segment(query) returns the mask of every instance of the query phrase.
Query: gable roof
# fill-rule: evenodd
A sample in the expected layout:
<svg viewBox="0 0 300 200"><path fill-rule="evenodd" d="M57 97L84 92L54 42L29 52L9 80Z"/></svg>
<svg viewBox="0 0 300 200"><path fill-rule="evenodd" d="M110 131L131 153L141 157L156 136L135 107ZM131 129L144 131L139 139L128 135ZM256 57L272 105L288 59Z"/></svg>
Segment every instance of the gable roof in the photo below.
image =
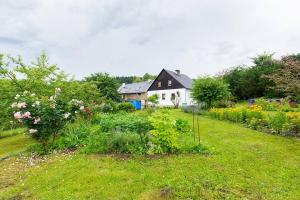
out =
<svg viewBox="0 0 300 200"><path fill-rule="evenodd" d="M163 69L164 70L168 72L171 76L184 86L185 88L190 89L192 88L192 84L193 80L186 75L181 73L179 74L178 74L175 72L169 70Z"/></svg>
<svg viewBox="0 0 300 200"><path fill-rule="evenodd" d="M191 89L193 84L193 79L192 79L186 75L181 73L179 74L177 74L177 73L170 70L164 69L163 68L159 74L161 74L164 70L169 74L183 86L184 88ZM157 78L159 76L158 74Z"/></svg>
<svg viewBox="0 0 300 200"><path fill-rule="evenodd" d="M118 90L119 93L122 94L140 93L144 93L147 92L149 87L150 87L153 82L154 81L143 81L145 82L140 82L128 84L124 85L126 86L121 86Z"/></svg>

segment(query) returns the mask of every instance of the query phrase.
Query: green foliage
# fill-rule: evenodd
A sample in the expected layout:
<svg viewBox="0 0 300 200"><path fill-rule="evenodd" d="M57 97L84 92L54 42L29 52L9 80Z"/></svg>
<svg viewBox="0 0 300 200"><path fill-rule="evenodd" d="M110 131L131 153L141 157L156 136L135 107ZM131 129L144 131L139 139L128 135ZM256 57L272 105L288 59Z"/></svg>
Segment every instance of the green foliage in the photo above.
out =
<svg viewBox="0 0 300 200"><path fill-rule="evenodd" d="M84 79L88 82L94 83L97 87L99 91L101 97L107 100L118 101L120 101L120 95L119 95L117 90L118 90L119 85L116 79L116 78L110 76L109 74L105 73L94 73L96 74L92 74Z"/></svg>
<svg viewBox="0 0 300 200"><path fill-rule="evenodd" d="M204 78L199 78L194 81L192 91L192 96L195 101L199 103L205 103L208 108L209 108L215 103L222 100L227 99L230 95L229 88L228 90L228 85L224 83L221 79L212 78L208 77L202 77Z"/></svg>
<svg viewBox="0 0 300 200"><path fill-rule="evenodd" d="M170 117L170 113L166 110L161 110L163 111L156 111L153 115L149 117L150 122L154 129L150 131L150 134L154 136L151 141L155 146L151 149L156 149L153 151L160 151L170 153L174 153L179 151L179 146L177 142L177 134L178 134L174 126Z"/></svg>
<svg viewBox="0 0 300 200"><path fill-rule="evenodd" d="M294 136L298 136L300 132L300 113L294 112L280 112L278 111L269 113L265 113L260 106L255 105L249 108L240 107L236 108L215 109L211 109L207 114L209 116L221 120L228 120L237 123L241 123L253 129L258 130L269 133L276 134Z"/></svg>
<svg viewBox="0 0 300 200"><path fill-rule="evenodd" d="M61 134L59 138L52 144L52 148L57 149L73 149L81 147L88 143L87 142L86 140L92 135L97 135L100 131L100 127L97 125L93 125L88 121L81 119L75 121L75 123L68 123L61 132Z"/></svg>
<svg viewBox="0 0 300 200"><path fill-rule="evenodd" d="M35 94L38 98L44 98L50 96L55 89L60 87L63 92L61 98L65 101L69 101L72 99L84 99L87 104L101 102L100 94L97 88L93 83L76 81L69 79L67 75L56 66L58 65L50 64L48 57L45 53L41 53L32 63L28 64L24 63L21 57L1 56L0 67L0 130L16 127L16 124L11 124L11 114L9 108L14 101L14 97L24 91L28 91Z"/></svg>
<svg viewBox="0 0 300 200"><path fill-rule="evenodd" d="M119 103L117 106L117 110L120 111L130 112L134 111L134 107L131 103L127 102L121 102L123 103Z"/></svg>
<svg viewBox="0 0 300 200"><path fill-rule="evenodd" d="M176 119L175 124L175 128L178 132L185 133L189 133L191 132L191 128L189 122L187 120L179 118L180 119Z"/></svg>
<svg viewBox="0 0 300 200"><path fill-rule="evenodd" d="M280 96L283 94L273 91L275 90L270 87L274 86L274 82L266 77L267 75L275 73L280 67L279 61L273 58L273 54L264 53L264 54L259 55L253 59L254 65L249 67L247 66L241 66L235 67L229 70L224 73L223 78L229 85L229 87L232 93L238 100L245 99L260 97L265 96Z"/></svg>
<svg viewBox="0 0 300 200"><path fill-rule="evenodd" d="M139 138L139 135L135 133L104 133L100 134L90 135L88 139L87 144L82 150L82 152L87 153L126 153L137 154L141 154L145 153L145 150Z"/></svg>
<svg viewBox="0 0 300 200"><path fill-rule="evenodd" d="M117 105L114 101L110 100L107 101L100 106L100 111L103 113L113 113L117 112Z"/></svg>
<svg viewBox="0 0 300 200"><path fill-rule="evenodd" d="M155 105L158 104L159 96L158 94L154 94L150 96L149 96L147 100L149 100L147 101Z"/></svg>
<svg viewBox="0 0 300 200"><path fill-rule="evenodd" d="M43 158L43 163L28 169L28 158L18 157L1 161L1 167L6 170L0 170L0 199L20 198L27 199L108 199L112 198L119 199L165 199L161 196L168 188L174 196L169 199L278 199L297 199L300 195L298 186L300 173L299 166L300 144L297 138L285 138L261 133L230 123L215 120L200 116L201 135L204 144L213 149L213 155L204 156L197 154L184 154L176 156L146 156L109 155L61 154L54 154ZM175 110L170 110L172 116L192 120L192 115ZM193 141L193 137L184 137L181 142ZM22 176L22 182L19 181Z"/></svg>
<svg viewBox="0 0 300 200"><path fill-rule="evenodd" d="M84 107L82 102L75 99L71 102L69 104L62 99L60 95L61 90L58 88L55 89L55 94L49 98L40 99L33 93L29 93L28 91L24 91L21 95L16 95L15 102L11 106L14 111L14 116L16 120L24 125L28 129L29 135L40 142L45 149L48 144L50 138L55 139L59 132L65 125L69 121L73 120L75 116L75 112L79 110L84 113Z"/></svg>
<svg viewBox="0 0 300 200"><path fill-rule="evenodd" d="M293 99L300 99L300 65L299 54L297 55L291 55L282 57L281 61L280 62L281 68L276 71L273 73L266 76L267 77L269 81L273 81L274 83L273 88L277 91L284 94L286 97L290 97Z"/></svg>

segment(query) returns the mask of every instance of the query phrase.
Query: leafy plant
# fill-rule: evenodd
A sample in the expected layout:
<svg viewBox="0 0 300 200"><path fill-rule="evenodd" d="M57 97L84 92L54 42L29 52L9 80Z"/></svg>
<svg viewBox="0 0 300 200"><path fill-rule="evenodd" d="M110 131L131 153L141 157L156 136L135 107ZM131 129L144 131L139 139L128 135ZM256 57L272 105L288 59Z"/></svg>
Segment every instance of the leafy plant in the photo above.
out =
<svg viewBox="0 0 300 200"><path fill-rule="evenodd" d="M148 97L148 102L149 102L155 105L158 104L159 96L158 94L154 94Z"/></svg>
<svg viewBox="0 0 300 200"><path fill-rule="evenodd" d="M127 102L121 102L123 103L119 103L117 106L117 110L120 111L130 112L134 111L134 107L131 103Z"/></svg>
<svg viewBox="0 0 300 200"><path fill-rule="evenodd" d="M152 135L151 140L154 145L159 146L155 148L162 148L163 152L173 153L179 151L179 147L177 143L177 132L172 123L169 112L166 110L161 110L163 111L158 111L153 114L149 119L151 123L154 128L153 130L150 130L150 134Z"/></svg>
<svg viewBox="0 0 300 200"><path fill-rule="evenodd" d="M213 78L209 77L202 77L204 78L199 78L194 81L192 91L192 96L195 101L199 103L205 103L207 108L211 108L213 104L219 101L227 99L230 95L229 89L227 84L226 84L220 79Z"/></svg>
<svg viewBox="0 0 300 200"><path fill-rule="evenodd" d="M51 137L54 142L59 132L65 125L68 121L72 121L75 117L76 112L80 111L84 113L84 107L81 101L75 100L69 103L60 98L61 88L55 88L55 94L49 98L40 99L33 93L29 93L27 90L20 95L16 95L15 99L16 101L11 106L14 111L14 115L15 119L26 126L30 135L41 143L43 147L46 147ZM78 111L74 109L78 107Z"/></svg>
<svg viewBox="0 0 300 200"><path fill-rule="evenodd" d="M175 122L175 128L178 132L183 133L187 133L191 132L191 128L188 121L184 119L177 119Z"/></svg>

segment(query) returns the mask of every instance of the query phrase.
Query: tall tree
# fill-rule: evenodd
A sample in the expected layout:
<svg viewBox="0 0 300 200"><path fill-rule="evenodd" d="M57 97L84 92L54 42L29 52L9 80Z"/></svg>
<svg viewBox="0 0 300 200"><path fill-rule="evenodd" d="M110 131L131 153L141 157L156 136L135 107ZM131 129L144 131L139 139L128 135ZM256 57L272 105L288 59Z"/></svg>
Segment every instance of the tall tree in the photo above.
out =
<svg viewBox="0 0 300 200"><path fill-rule="evenodd" d="M264 53L252 59L254 64L250 67L246 66L241 66L235 67L225 72L222 78L228 83L233 95L238 99L244 99L260 97L265 96L280 96L280 93L274 91L274 89L270 86L273 86L275 82L265 77L276 72L276 70L280 68L280 62L273 58L273 54Z"/></svg>
<svg viewBox="0 0 300 200"><path fill-rule="evenodd" d="M95 84L96 84L100 94L100 96L108 100L119 101L120 101L120 96L117 91L119 86L117 79L111 76L107 73L94 73L87 77L85 77L85 81L91 82Z"/></svg>
<svg viewBox="0 0 300 200"><path fill-rule="evenodd" d="M277 91L282 92L287 96L291 96L292 98L296 98L300 99L300 54L295 54L297 55L291 55L282 57L281 62L280 61L282 67L275 73L267 76L265 76L275 83L274 87Z"/></svg>

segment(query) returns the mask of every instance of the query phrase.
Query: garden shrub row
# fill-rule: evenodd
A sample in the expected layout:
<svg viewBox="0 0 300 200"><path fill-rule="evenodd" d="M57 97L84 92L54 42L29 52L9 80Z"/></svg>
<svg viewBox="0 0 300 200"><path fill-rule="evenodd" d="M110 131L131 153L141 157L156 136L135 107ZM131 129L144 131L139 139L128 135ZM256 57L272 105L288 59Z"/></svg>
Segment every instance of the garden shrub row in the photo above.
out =
<svg viewBox="0 0 300 200"><path fill-rule="evenodd" d="M248 108L243 107L231 108L216 108L210 109L207 113L208 116L221 120L227 120L232 122L245 124L248 127L265 132L274 134L278 134L286 136L299 136L300 132L300 112L264 112L260 106L254 105Z"/></svg>
<svg viewBox="0 0 300 200"><path fill-rule="evenodd" d="M160 110L158 111L154 111L149 114L147 112L135 113L120 112L115 114L98 114L94 116L92 120L78 119L73 123L68 124L63 130L61 136L53 143L52 148L55 149L70 149L74 148L86 153L119 153L142 154L153 154L176 153L184 151L195 153L207 152L207 149L202 146L197 145L186 148L187 150L180 149L179 140L180 136L187 135L190 133L191 129L188 121L182 119L172 120L170 113L166 110Z"/></svg>

